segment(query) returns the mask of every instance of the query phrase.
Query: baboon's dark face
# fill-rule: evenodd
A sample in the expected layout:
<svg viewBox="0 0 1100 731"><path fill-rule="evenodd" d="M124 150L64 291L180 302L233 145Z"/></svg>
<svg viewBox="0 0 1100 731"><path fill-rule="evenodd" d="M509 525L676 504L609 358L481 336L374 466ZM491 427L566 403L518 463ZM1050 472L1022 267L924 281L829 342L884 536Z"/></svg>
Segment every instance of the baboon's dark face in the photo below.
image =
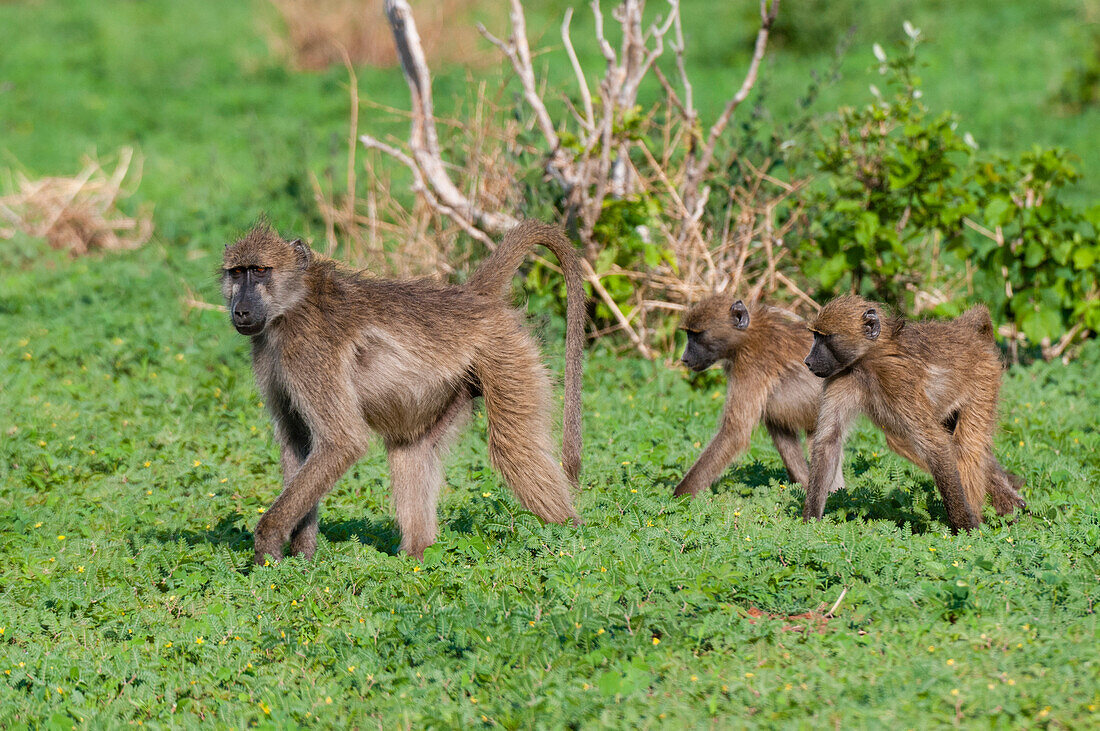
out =
<svg viewBox="0 0 1100 731"><path fill-rule="evenodd" d="M839 372L845 368L845 363L838 358L832 347L835 343L835 335L825 335L821 333L815 332L811 350L804 362L815 375L822 378L827 378Z"/></svg>
<svg viewBox="0 0 1100 731"><path fill-rule="evenodd" d="M687 330L687 336L688 340L681 360L684 365L696 372L705 370L717 361L721 356L721 349L712 336L705 331L695 331Z"/></svg>
<svg viewBox="0 0 1100 731"><path fill-rule="evenodd" d="M846 298L829 303L824 307L811 328L814 335L811 351L804 361L808 368L817 376L827 378L849 369L866 354L881 333L881 321L876 307L866 307L861 314L851 313L859 319L854 323L852 317L846 316L843 308L851 309L853 298Z"/></svg>
<svg viewBox="0 0 1100 731"><path fill-rule="evenodd" d="M305 294L303 275L312 259L311 250L299 240L288 242L283 240L269 227L260 224L233 245L227 248L223 256L222 289L234 327L243 335L254 336L262 332L269 323L297 304Z"/></svg>
<svg viewBox="0 0 1100 731"><path fill-rule="evenodd" d="M268 319L267 309L262 290L269 285L272 271L270 267L258 266L239 267L226 270L224 275L231 291L228 306L233 324L239 333L250 336L258 334L263 331Z"/></svg>
<svg viewBox="0 0 1100 731"><path fill-rule="evenodd" d="M693 371L702 371L721 359L728 357L737 347L750 322L750 312L740 299L728 305L728 299L714 297L703 301L694 307L685 315L682 326L687 335L688 341L681 359L682 363Z"/></svg>

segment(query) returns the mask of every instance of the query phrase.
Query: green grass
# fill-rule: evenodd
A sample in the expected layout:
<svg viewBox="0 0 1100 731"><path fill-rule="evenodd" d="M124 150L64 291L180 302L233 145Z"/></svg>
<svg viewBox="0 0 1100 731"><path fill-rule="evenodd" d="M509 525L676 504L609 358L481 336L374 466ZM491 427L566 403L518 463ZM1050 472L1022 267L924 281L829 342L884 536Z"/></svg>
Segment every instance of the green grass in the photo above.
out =
<svg viewBox="0 0 1100 731"><path fill-rule="evenodd" d="M670 490L709 436L721 405L721 386L693 388L680 371L594 354L587 375L585 491L577 499L584 527L547 526L522 511L487 464L481 416L450 459L440 541L421 564L395 553L398 537L389 514L384 457L376 448L342 480L324 502L317 558L253 570L250 530L279 487L277 455L248 370L246 344L217 312L183 314L173 292L176 271L167 251L154 247L138 253L69 263L47 258L41 267L4 274L0 293L0 592L0 726L73 719L100 725L212 721L375 725L490 722L512 727L600 722L621 725L950 723L1023 725L1044 720L1077 727L1097 720L1100 575L1100 434L1096 429L1098 346L1093 341L1073 366L1038 364L1008 372L997 454L1026 480L1031 512L1012 523L995 518L971 535L950 536L930 478L886 451L882 436L863 424L847 447L847 491L830 498L825 522L804 526L799 519L802 490L788 486L778 457L762 433L709 497L689 503L670 499ZM790 617L834 604L844 588L848 592L828 622ZM188 262L183 274L195 282L211 262Z"/></svg>
<svg viewBox="0 0 1100 731"><path fill-rule="evenodd" d="M708 439L718 415L722 385L706 379L692 383L678 370L597 352L588 360L583 527L547 526L521 511L487 461L481 416L453 452L441 509L442 537L421 565L397 553L384 457L377 447L342 479L324 502L317 558L253 570L250 530L279 489L277 453L249 371L246 343L220 314L183 307L184 284L212 302L220 246L265 209L282 229L318 234L307 173L341 165L347 96L343 71L292 75L271 59L256 24L263 5L153 2L0 3L0 27L17 29L0 46L0 160L19 161L32 175L76 172L81 154L135 143L147 160L138 200L156 204L157 239L142 251L72 261L24 238L2 244L0 275L0 726L245 725L383 726L472 724L679 727L867 725L1088 726L1099 723L1100 437L1100 344L1092 340L1074 364L1015 367L1005 377L998 456L1026 479L1030 512L1012 522L994 518L970 535L951 537L930 478L887 451L881 434L861 423L847 448L847 490L830 498L825 522L801 524L801 489L787 485L780 461L762 432L706 499L673 502L671 489ZM1079 44L1070 3L1053 2L973 9L919 2L913 20L932 37L925 89L965 115L980 139L1007 150L1059 141L1096 161L1089 135L1097 113L1052 119L1044 109L1046 89ZM688 28L711 53L693 61L715 91L705 104L721 105L727 63L743 59L743 43L730 50L725 30L747 39L736 18L700 14L697 3ZM767 99L790 98L825 55L777 54ZM361 94L403 105L405 84L393 69L360 72ZM840 95L866 88L869 39L858 39ZM465 85L463 71L439 75L436 92L447 104ZM537 319L556 369L561 365L555 325ZM847 589L831 620L797 616L831 607Z"/></svg>

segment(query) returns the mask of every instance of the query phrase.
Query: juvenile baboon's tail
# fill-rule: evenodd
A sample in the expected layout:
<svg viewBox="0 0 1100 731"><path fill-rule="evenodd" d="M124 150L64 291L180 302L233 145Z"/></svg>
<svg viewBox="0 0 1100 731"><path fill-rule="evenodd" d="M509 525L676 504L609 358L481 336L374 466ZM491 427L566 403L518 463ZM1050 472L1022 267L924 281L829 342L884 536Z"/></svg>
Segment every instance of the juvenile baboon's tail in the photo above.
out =
<svg viewBox="0 0 1100 731"><path fill-rule="evenodd" d="M507 297L512 279L527 256L536 246L541 245L553 252L561 266L566 285L566 356L563 415L562 461L566 475L574 486L578 486L581 463L582 433L581 398L585 311L585 300L580 256L564 232L557 227L535 221L524 221L509 231L495 250L472 275L466 284L470 289L484 296Z"/></svg>

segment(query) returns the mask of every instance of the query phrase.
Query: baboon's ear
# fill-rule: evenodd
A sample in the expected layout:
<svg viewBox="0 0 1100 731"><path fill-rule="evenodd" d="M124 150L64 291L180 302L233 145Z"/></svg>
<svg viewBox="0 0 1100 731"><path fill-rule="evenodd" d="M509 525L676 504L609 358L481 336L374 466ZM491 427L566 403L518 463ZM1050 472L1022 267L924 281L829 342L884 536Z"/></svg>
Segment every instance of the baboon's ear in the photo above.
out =
<svg viewBox="0 0 1100 731"><path fill-rule="evenodd" d="M744 304L742 300L738 300L731 305L730 312L734 327L740 330L744 330L749 326L750 316L747 308Z"/></svg>
<svg viewBox="0 0 1100 731"><path fill-rule="evenodd" d="M879 335L881 330L879 317L877 311L873 308L864 311L862 318L863 331L866 337L871 340L875 340Z"/></svg>
<svg viewBox="0 0 1100 731"><path fill-rule="evenodd" d="M303 269L311 262L313 254L309 246L303 243L301 239L296 239L290 243L298 259L299 264Z"/></svg>

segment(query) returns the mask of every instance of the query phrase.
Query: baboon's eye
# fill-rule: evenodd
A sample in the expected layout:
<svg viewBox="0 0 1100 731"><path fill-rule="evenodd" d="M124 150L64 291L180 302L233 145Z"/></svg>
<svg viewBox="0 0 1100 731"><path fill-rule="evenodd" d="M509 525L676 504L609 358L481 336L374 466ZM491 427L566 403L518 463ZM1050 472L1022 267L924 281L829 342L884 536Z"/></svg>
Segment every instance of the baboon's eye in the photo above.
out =
<svg viewBox="0 0 1100 731"><path fill-rule="evenodd" d="M270 267L261 266L257 266L252 269L258 275L265 275L268 271Z"/></svg>
<svg viewBox="0 0 1100 731"><path fill-rule="evenodd" d="M235 267L228 270L230 276L235 279L240 277L243 273L243 267Z"/></svg>

